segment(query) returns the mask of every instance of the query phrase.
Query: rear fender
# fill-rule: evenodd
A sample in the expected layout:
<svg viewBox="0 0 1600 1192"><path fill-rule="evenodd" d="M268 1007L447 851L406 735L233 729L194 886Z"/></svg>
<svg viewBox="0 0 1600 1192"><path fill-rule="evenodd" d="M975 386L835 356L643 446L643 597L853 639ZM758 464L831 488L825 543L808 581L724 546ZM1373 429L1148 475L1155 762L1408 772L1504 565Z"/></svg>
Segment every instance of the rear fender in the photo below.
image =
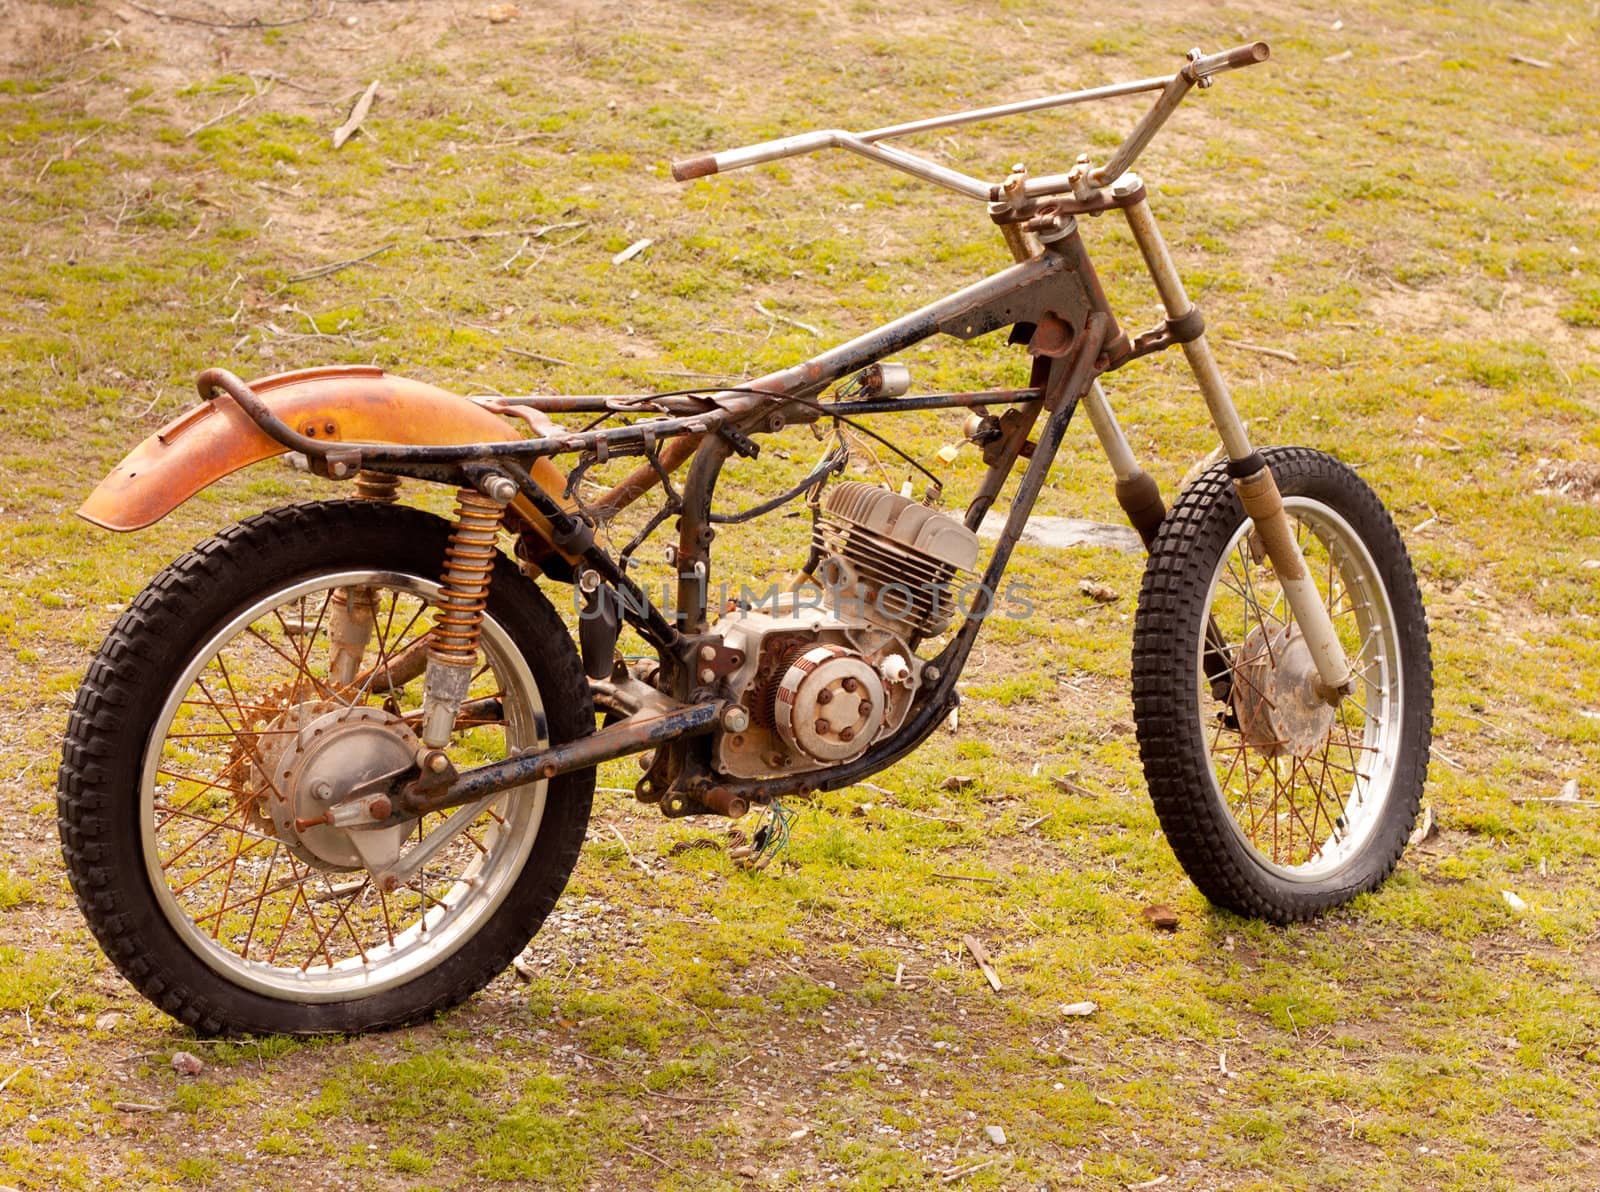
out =
<svg viewBox="0 0 1600 1192"><path fill-rule="evenodd" d="M448 445L509 441L520 437L505 420L466 398L418 381L392 376L371 366L333 366L280 374L252 383L250 387L290 427L316 440ZM98 485L77 512L94 525L123 533L149 527L205 487L248 465L285 453L286 448L266 434L225 394L186 410L137 446ZM536 483L568 509L573 503L562 497L566 478L548 458L540 458L529 470ZM511 504L510 514L550 542L549 524L521 495Z"/></svg>

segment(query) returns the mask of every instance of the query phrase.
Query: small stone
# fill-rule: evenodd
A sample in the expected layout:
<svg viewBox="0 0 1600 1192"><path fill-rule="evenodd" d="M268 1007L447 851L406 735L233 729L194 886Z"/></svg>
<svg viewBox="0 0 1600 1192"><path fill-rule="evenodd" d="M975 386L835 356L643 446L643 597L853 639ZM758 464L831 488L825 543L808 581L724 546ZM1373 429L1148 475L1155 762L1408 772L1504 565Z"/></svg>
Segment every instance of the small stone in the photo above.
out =
<svg viewBox="0 0 1600 1192"><path fill-rule="evenodd" d="M1522 898L1512 891L1503 889L1500 894L1506 905L1514 911L1520 912L1528 910L1528 905Z"/></svg>
<svg viewBox="0 0 1600 1192"><path fill-rule="evenodd" d="M741 1166L738 1170L738 1174L742 1177L753 1180L759 1178L759 1170L753 1165L748 1164Z"/></svg>
<svg viewBox="0 0 1600 1192"><path fill-rule="evenodd" d="M205 1067L202 1060L192 1053L185 1051L176 1051L171 1058L171 1065L174 1070L183 1075L190 1076L195 1076L201 1073Z"/></svg>
<svg viewBox="0 0 1600 1192"><path fill-rule="evenodd" d="M941 782L942 789L953 792L962 791L973 785L976 781L975 777L962 775L951 775Z"/></svg>
<svg viewBox="0 0 1600 1192"><path fill-rule="evenodd" d="M1143 908L1142 915L1146 921L1158 930L1170 932L1174 932L1178 929L1179 921L1177 914L1168 906L1164 904L1156 904Z"/></svg>
<svg viewBox="0 0 1600 1192"><path fill-rule="evenodd" d="M998 1146L1004 1146L1008 1140L1003 1128L998 1125L988 1125L984 1127L984 1132L991 1144Z"/></svg>
<svg viewBox="0 0 1600 1192"><path fill-rule="evenodd" d="M1067 1016L1074 1016L1085 1017L1094 1013L1098 1005L1092 1001L1081 1001L1076 1003L1063 1004L1061 1008L1063 1014Z"/></svg>
<svg viewBox="0 0 1600 1192"><path fill-rule="evenodd" d="M113 1030L123 1019L123 1014L117 1011L106 1011L97 1016L94 1021L94 1027L98 1030Z"/></svg>

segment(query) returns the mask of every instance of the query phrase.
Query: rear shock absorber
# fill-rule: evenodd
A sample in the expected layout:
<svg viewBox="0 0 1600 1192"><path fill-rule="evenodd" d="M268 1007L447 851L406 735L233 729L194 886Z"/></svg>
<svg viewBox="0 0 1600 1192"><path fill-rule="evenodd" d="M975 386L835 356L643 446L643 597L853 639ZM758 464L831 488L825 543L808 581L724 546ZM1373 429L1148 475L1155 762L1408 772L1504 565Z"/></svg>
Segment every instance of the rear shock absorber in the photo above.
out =
<svg viewBox="0 0 1600 1192"><path fill-rule="evenodd" d="M465 487L458 492L455 522L446 552L444 571L430 642L424 688L421 740L428 748L441 749L448 744L477 665L479 637L505 504Z"/></svg>

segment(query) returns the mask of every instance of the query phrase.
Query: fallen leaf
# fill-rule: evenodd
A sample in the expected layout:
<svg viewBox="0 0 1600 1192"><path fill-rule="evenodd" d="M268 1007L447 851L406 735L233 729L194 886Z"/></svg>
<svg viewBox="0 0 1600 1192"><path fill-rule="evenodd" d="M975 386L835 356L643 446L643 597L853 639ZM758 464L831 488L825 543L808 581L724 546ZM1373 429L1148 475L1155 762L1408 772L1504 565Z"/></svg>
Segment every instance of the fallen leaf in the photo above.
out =
<svg viewBox="0 0 1600 1192"><path fill-rule="evenodd" d="M977 780L971 776L963 776L953 775L946 778L941 784L942 789L953 792L964 790L973 785Z"/></svg>
<svg viewBox="0 0 1600 1192"><path fill-rule="evenodd" d="M1107 585L1094 580L1080 580L1079 587L1081 592L1099 603L1110 603L1119 599L1119 592Z"/></svg>
<svg viewBox="0 0 1600 1192"><path fill-rule="evenodd" d="M1408 846L1416 846L1438 834L1438 828L1431 805L1426 803L1423 807L1417 823L1408 840Z"/></svg>

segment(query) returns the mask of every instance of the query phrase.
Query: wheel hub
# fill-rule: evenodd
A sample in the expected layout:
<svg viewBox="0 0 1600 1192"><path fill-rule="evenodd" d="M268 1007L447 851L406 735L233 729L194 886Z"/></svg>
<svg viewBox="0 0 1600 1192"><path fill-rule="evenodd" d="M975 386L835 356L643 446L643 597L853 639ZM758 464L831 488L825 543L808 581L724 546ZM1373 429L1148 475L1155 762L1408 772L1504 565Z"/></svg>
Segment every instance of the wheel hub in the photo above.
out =
<svg viewBox="0 0 1600 1192"><path fill-rule="evenodd" d="M1308 643L1288 625L1269 631L1259 626L1248 634L1238 653L1245 660L1234 666L1233 704L1245 743L1267 757L1292 756L1306 758L1321 748L1333 726L1336 711L1320 694L1320 679Z"/></svg>
<svg viewBox="0 0 1600 1192"><path fill-rule="evenodd" d="M276 834L298 859L322 869L349 870L364 867L379 839L394 852L412 828L409 824L384 829L348 828L322 822L345 794L358 785L412 764L419 748L418 740L403 720L377 707L348 708L314 701L291 708L272 727L289 730L275 736L281 743L266 760L263 797Z"/></svg>

